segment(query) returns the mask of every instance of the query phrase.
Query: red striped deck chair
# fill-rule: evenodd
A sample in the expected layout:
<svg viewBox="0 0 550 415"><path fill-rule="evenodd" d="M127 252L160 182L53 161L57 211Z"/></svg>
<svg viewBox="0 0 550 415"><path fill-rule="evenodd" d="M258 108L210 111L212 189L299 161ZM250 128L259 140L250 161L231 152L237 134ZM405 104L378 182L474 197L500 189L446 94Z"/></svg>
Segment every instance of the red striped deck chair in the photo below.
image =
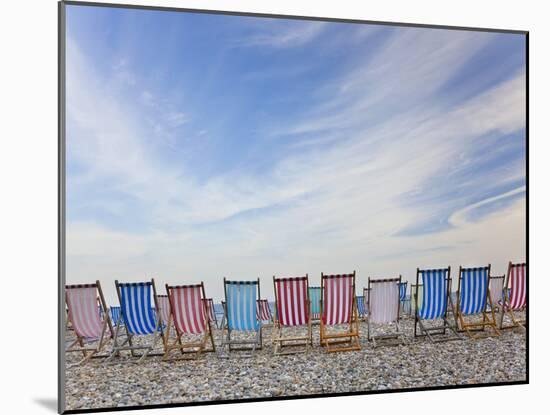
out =
<svg viewBox="0 0 550 415"><path fill-rule="evenodd" d="M83 356L82 360L68 367L71 367L85 363L87 361L101 352L109 339L113 337L113 329L109 316L106 312L103 319L97 304L97 298L99 297L103 310L107 309L101 288L100 281L93 284L65 285L65 295L68 314L68 319L76 336L76 340L67 347L66 352L81 352Z"/></svg>
<svg viewBox="0 0 550 415"><path fill-rule="evenodd" d="M308 275L302 277L293 277L279 278L273 277L275 299L276 315L273 332L274 354L284 354L304 352L308 351L308 346L312 344L312 335L310 311ZM284 336L284 328L290 328L307 327L307 332L301 336L295 333L290 336Z"/></svg>
<svg viewBox="0 0 550 415"><path fill-rule="evenodd" d="M321 274L321 310L320 333L320 342L321 346L326 347L327 352L346 351L361 350L359 339L359 323L357 306L355 302L355 270L352 274L334 275L329 275ZM345 326L345 331L337 331L337 327ZM332 326L333 330L329 330Z"/></svg>
<svg viewBox="0 0 550 415"><path fill-rule="evenodd" d="M214 308L213 298L205 298L204 301L206 309L207 315L211 326L213 322L216 329L218 326L218 324Z"/></svg>
<svg viewBox="0 0 550 415"><path fill-rule="evenodd" d="M514 313L526 309L527 305L527 267L526 263L515 263L509 262L505 286L504 289L504 299L500 315L499 328L504 329L508 329L518 327L525 328L525 321L519 321ZM504 325L504 319L506 313L512 322L510 325Z"/></svg>
<svg viewBox="0 0 550 415"><path fill-rule="evenodd" d="M368 278L369 300L367 319L368 326L367 339L372 341L376 347L376 340L394 339L403 340L403 334L399 329L399 323L401 295L401 275L397 278L375 279ZM377 327L391 326L395 329L393 333L379 334L375 335L371 334L376 324Z"/></svg>
<svg viewBox="0 0 550 415"><path fill-rule="evenodd" d="M269 304L267 299L261 299L257 301L257 316L259 321L261 321L264 326L268 325L273 322L273 317L271 311L269 307ZM266 323L264 325L264 322L268 322Z"/></svg>
<svg viewBox="0 0 550 415"><path fill-rule="evenodd" d="M205 292L203 282L199 284L191 285L170 286L166 283L166 289L170 304L170 311L169 322L167 326L165 353L162 360L169 360L171 350L179 350L184 357L187 354L193 354L195 358L203 351L215 352L215 345L205 303ZM171 344L169 337L172 322L175 329L175 338ZM210 348L206 349L208 341L210 341Z"/></svg>

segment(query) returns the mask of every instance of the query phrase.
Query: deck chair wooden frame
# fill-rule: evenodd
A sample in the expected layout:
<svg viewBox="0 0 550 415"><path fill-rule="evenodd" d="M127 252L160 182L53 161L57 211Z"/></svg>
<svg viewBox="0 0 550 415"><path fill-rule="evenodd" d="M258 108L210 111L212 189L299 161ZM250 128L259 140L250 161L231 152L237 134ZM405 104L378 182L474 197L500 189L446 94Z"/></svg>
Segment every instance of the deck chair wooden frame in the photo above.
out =
<svg viewBox="0 0 550 415"><path fill-rule="evenodd" d="M115 356L119 356L121 351L130 351L132 357L137 357L137 363L141 363L147 356L163 356L165 353L152 353L159 339L165 344L165 338L162 326L161 317L160 313L155 313L150 307L151 296L152 297L155 309L159 309L154 278L146 282L122 283L115 279L115 286L121 309L121 314L118 322L116 326L113 342L113 347L110 355L105 361L106 363L112 360ZM121 289L136 290L143 286L143 297L147 291L149 298L143 298L143 300L148 302L148 310L135 308L139 314L142 314L143 319L147 318L147 322L136 324L135 316L126 311ZM145 344L138 345L133 343L133 338L139 336L152 335L153 339L149 342ZM120 331L123 321L125 329L124 338ZM144 350L140 355L135 353L138 350ZM149 285L151 288L152 292L146 289ZM129 311L134 309L128 305ZM149 331L150 327L155 328Z"/></svg>
<svg viewBox="0 0 550 415"><path fill-rule="evenodd" d="M70 324L73 331L77 339L68 345L65 351L67 353L80 352L84 356L81 360L74 364L67 366L69 368L83 364L93 357L105 357L105 355L100 355L107 343L109 339L113 338L113 329L110 318L109 313L103 313L103 319L99 310L96 306L92 313L98 313L98 319L102 320L100 332L97 321L93 324L89 321L84 321L86 318L84 314L77 311L78 306L72 304L72 294L68 293L73 290L95 289L103 310L107 310L107 308L99 280L94 283L70 285L65 285L65 297L67 308L67 324ZM86 342L93 345L86 346Z"/></svg>
<svg viewBox="0 0 550 415"><path fill-rule="evenodd" d="M414 337L426 337L429 341L433 343L460 339L457 332L457 328L458 324L456 316L453 310L453 303L451 295L452 280L451 275L451 266L446 268L434 269L421 269L417 268L416 277L416 284L411 286L411 301L415 304L414 317L415 321L414 326ZM436 326L429 327L424 324L424 320L435 320L437 319L441 320L441 324ZM449 309L454 319L454 325L449 322L448 317ZM420 306L420 299L418 287L422 287L422 303ZM446 284L443 290L438 290L442 283ZM447 335L447 330L453 335L450 337L443 337ZM422 275L422 281L418 280Z"/></svg>
<svg viewBox="0 0 550 415"><path fill-rule="evenodd" d="M200 284L188 285L165 286L170 306L170 312L166 332L165 352L162 361L187 359L190 355L196 359L203 352L215 352L216 350L209 317L206 304L204 300L206 299L204 285L202 281ZM202 335L202 339L185 342L183 337L190 334L193 335ZM180 358L170 358L170 352L174 350L178 350L182 353ZM170 333L172 325L174 328L175 339L170 344ZM185 302L187 294L189 297L189 303ZM206 347L210 341L210 348Z"/></svg>
<svg viewBox="0 0 550 415"><path fill-rule="evenodd" d="M320 329L320 345L325 348L327 352L352 351L362 350L359 339L359 322L355 291L355 271L351 274L327 275L321 274L321 301L320 306L321 310ZM349 291L348 303L339 304L334 302L329 296L334 288L333 285L340 283L345 279L351 279ZM349 326L344 332L328 333L326 327L340 324ZM328 315L334 310L336 306L336 313L331 313L340 317L340 318Z"/></svg>
<svg viewBox="0 0 550 415"><path fill-rule="evenodd" d="M503 303L501 307L499 318L499 329L510 329L519 328L526 329L526 321L519 321L513 311L525 310L527 306L527 289L528 285L527 276L527 263L515 263L509 262L503 293L504 294ZM507 313L513 323L509 325L504 325L504 317Z"/></svg>
<svg viewBox="0 0 550 415"><path fill-rule="evenodd" d="M489 288L489 278L491 265L484 267L479 267L467 268L459 267L459 274L456 311L459 323L459 332L465 332L471 338L481 337L480 332L485 332L485 327L489 327L495 336L499 336L500 332L497 326L494 308L492 304ZM479 292L471 296L466 297L465 292L470 289L470 285L477 288L477 282L481 282ZM466 322L465 315L475 315L480 313L482 317L481 321Z"/></svg>
<svg viewBox="0 0 550 415"><path fill-rule="evenodd" d="M260 282L259 278L253 281L233 281L227 280L224 276L224 292L225 300L222 304L224 308L224 312L225 316L223 320L224 324L222 328L222 341L218 350L222 350L226 345L228 351L249 351L252 353L246 356L251 356L257 350L261 350L263 346L262 331L261 321L258 320L256 300L260 298ZM232 315L237 316L231 308L233 304L227 300L232 294L228 292L228 286L234 286L234 296L240 296L239 287L249 287L253 286L257 287L250 293L255 292L255 297L249 305L248 313L252 313L245 316L247 321L237 320L233 321ZM250 332L255 333L254 339L232 339L232 331Z"/></svg>
<svg viewBox="0 0 550 415"><path fill-rule="evenodd" d="M311 308L309 297L309 285L308 274L303 277L286 277L278 278L273 275L273 282L275 297L275 308L277 312L275 313L273 334L274 352L276 354L306 353L308 348L313 346L311 318L310 312ZM307 332L303 335L284 336L284 327L307 327Z"/></svg>
<svg viewBox="0 0 550 415"><path fill-rule="evenodd" d="M393 278L372 279L368 277L368 290L369 298L367 318L367 340L373 342L374 346L377 346L376 341L380 340L384 341L389 340L397 340L397 342L385 344L391 345L404 344L403 332L400 331L399 324L401 305L401 274L399 277ZM392 304L382 305L386 308L383 313L387 314L395 312L395 316L391 316L385 321L381 322L381 324L394 324L395 332L386 334L374 335L371 334L371 328L374 323L371 320L376 317L378 310L375 311L373 305L378 300L376 297L376 287L388 284L389 289L395 290L395 303L391 309L391 310L387 308Z"/></svg>

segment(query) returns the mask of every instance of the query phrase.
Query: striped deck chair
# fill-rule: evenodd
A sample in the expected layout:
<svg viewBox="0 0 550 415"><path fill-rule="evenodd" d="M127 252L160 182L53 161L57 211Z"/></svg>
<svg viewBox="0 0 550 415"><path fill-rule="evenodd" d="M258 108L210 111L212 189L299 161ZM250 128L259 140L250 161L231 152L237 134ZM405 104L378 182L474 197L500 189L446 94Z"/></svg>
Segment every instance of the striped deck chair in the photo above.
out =
<svg viewBox="0 0 550 415"><path fill-rule="evenodd" d="M358 310L358 315L359 319L363 319L365 316L364 297L365 296L356 296L356 302Z"/></svg>
<svg viewBox="0 0 550 415"><path fill-rule="evenodd" d="M134 357L139 356L138 363L142 362L147 356L158 356L164 354L152 353L159 338L165 344L165 339L161 322L160 313L155 313L153 307L158 310L157 296L154 279L150 281L134 283L120 283L115 279L115 285L121 308L121 317L116 326L114 338L114 344L110 355L106 361L111 360L115 355L119 356L121 351L129 350ZM126 338L120 338L120 329L123 321L126 329ZM137 337L142 337L144 341L139 344L134 344L133 339ZM136 355L135 350L144 350L140 355ZM152 336L151 340L146 336Z"/></svg>
<svg viewBox="0 0 550 415"><path fill-rule="evenodd" d="M257 315L257 301L260 297L260 282L258 278L256 281L228 281L224 276L225 310L226 317L224 323L221 348L227 346L229 352L243 350L249 350L254 351L262 348L262 327ZM239 339L232 336L233 332L250 333L254 334L253 339Z"/></svg>
<svg viewBox="0 0 550 415"><path fill-rule="evenodd" d="M453 309L453 304L450 292L452 284L451 273L451 267L436 269L422 269L417 268L416 283L411 291L412 302L415 306L414 313L415 317L414 332L414 337L427 337L431 343L459 339L456 329L457 324L455 314L451 313L455 319L455 326L451 325L448 320L448 315L449 303ZM435 321L438 320L442 323L438 325L426 325L425 321ZM454 337L444 337L447 333L447 329ZM418 280L421 276L422 281Z"/></svg>
<svg viewBox="0 0 550 415"><path fill-rule="evenodd" d="M403 282L402 280L399 285L399 292L400 302L401 312L404 312L405 302L407 298L407 289L408 283L407 281Z"/></svg>
<svg viewBox="0 0 550 415"><path fill-rule="evenodd" d="M78 362L68 367L71 367L82 364L103 350L108 340L113 337L113 328L108 314L102 320L97 303L97 298L99 297L103 310L107 310L101 287L100 282L96 280L96 283L91 284L65 285L65 296L68 313L68 321L70 322L77 339L66 348L66 352L82 352L83 358Z"/></svg>
<svg viewBox="0 0 550 415"><path fill-rule="evenodd" d="M359 323L357 307L355 300L355 270L352 274L334 275L329 275L321 274L321 310L320 333L320 342L321 346L326 347L327 352L346 351L361 350L359 339ZM335 332L329 333L326 327L343 325L347 326L344 332Z"/></svg>
<svg viewBox="0 0 550 415"><path fill-rule="evenodd" d="M273 332L274 354L285 354L292 353L307 352L308 346L312 346L312 336L310 312L308 281L308 275L302 277L295 277L277 278L273 275L274 291L275 295L276 315ZM294 334L290 336L284 336L284 328L289 328L306 327L308 331L302 335Z"/></svg>
<svg viewBox="0 0 550 415"><path fill-rule="evenodd" d="M514 313L527 307L527 267L526 263L515 263L509 262L505 287L504 290L504 301L500 315L499 328L506 329L517 327L521 327L525 328L525 321L518 321ZM504 315L508 314L513 323L509 326L504 325Z"/></svg>
<svg viewBox="0 0 550 415"><path fill-rule="evenodd" d="M370 288L366 287L367 288L363 288L363 306L364 316L366 317L368 316L369 308L369 302Z"/></svg>
<svg viewBox="0 0 550 415"><path fill-rule="evenodd" d="M110 312L110 317L113 325L117 325L119 321L121 313L120 310L120 306L111 306L109 310Z"/></svg>
<svg viewBox="0 0 550 415"><path fill-rule="evenodd" d="M166 283L166 290L170 305L170 312L166 332L165 353L162 360L169 360L171 350L179 350L184 357L187 354L193 354L196 358L202 351L215 352L215 346L206 306L204 285L202 281L200 284L188 285L170 286ZM175 339L170 343L170 333L172 322L175 329ZM210 342L210 348L206 350L207 342Z"/></svg>
<svg viewBox="0 0 550 415"><path fill-rule="evenodd" d="M490 327L495 335L500 335L497 325L494 310L489 291L489 286L490 264L485 267L465 268L460 265L457 298L457 314L460 325L460 331L465 331L468 336L473 338L473 331L484 331L486 326ZM482 314L482 320L473 321L473 316ZM466 316L469 316L469 321L464 320Z"/></svg>
<svg viewBox="0 0 550 415"><path fill-rule="evenodd" d="M212 327L212 322L216 328L218 327L218 323L215 311L213 299L211 298L205 298L204 301L206 309L206 311L209 321L209 322Z"/></svg>
<svg viewBox="0 0 550 415"><path fill-rule="evenodd" d="M374 279L368 278L369 300L367 322L367 339L372 341L376 347L376 340L391 339L403 340L403 334L399 329L399 323L401 291L401 276L396 278ZM371 332L375 325L394 325L395 331L391 333L374 335Z"/></svg>
<svg viewBox="0 0 550 415"><path fill-rule="evenodd" d="M157 303L160 311L161 323L163 324L164 328L166 328L169 322L170 316L170 303L168 295L157 295Z"/></svg>
<svg viewBox="0 0 550 415"><path fill-rule="evenodd" d="M489 276L489 290L491 301L496 312L498 312L504 301L504 284L506 276L502 275L500 276Z"/></svg>
<svg viewBox="0 0 550 415"><path fill-rule="evenodd" d="M261 322L265 325L269 324L273 322L273 318L269 304L267 299L260 299L258 300L257 301L257 316L259 321Z"/></svg>
<svg viewBox="0 0 550 415"><path fill-rule="evenodd" d="M308 291L310 303L310 316L312 321L319 321L321 314L320 308L321 298L321 287L309 287Z"/></svg>

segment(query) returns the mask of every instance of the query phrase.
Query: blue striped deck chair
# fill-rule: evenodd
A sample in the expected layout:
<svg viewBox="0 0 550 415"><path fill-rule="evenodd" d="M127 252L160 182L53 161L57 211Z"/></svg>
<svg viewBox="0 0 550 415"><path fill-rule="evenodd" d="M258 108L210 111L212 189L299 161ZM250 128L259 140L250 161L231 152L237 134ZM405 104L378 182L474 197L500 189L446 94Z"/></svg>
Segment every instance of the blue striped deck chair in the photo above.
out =
<svg viewBox="0 0 550 415"><path fill-rule="evenodd" d="M500 335L497 325L495 314L490 295L489 286L490 264L486 267L464 268L461 266L459 270L459 275L457 299L457 313L460 324L460 331L465 331L470 338L474 337L473 332L480 331L484 331L486 326L490 327L493 331L493 335ZM477 315L481 315L482 319L473 319ZM468 320L464 319L468 316Z"/></svg>
<svg viewBox="0 0 550 415"><path fill-rule="evenodd" d="M356 296L356 300L358 311L358 315L360 319L364 318L365 315L364 310L364 296Z"/></svg>
<svg viewBox="0 0 550 415"><path fill-rule="evenodd" d="M115 332L113 348L111 354L107 359L107 362L124 350L129 350L134 357L136 357L135 350L143 350L142 354L139 356L138 363L148 356L161 356L165 353L152 353L159 338L164 344L165 340L161 322L160 313L157 313L153 310L158 309L156 289L153 278L151 281L134 283L120 283L116 280L115 285L121 308L121 314ZM123 322L126 329L126 335L124 339L119 339L121 324ZM134 337L140 337L151 340L142 342L138 345L133 343Z"/></svg>
<svg viewBox="0 0 550 415"><path fill-rule="evenodd" d="M320 310L321 294L321 287L309 287L308 292L309 290L310 307L311 319L316 321L320 321L320 316L321 308Z"/></svg>
<svg viewBox="0 0 550 415"><path fill-rule="evenodd" d="M455 322L455 326L451 325L448 320L448 305L450 302L452 308L452 301L450 292L452 283L450 274L451 270L450 266L446 268L436 269L417 269L415 290L411 291L412 303L415 307L414 337L426 337L432 342L436 342L459 339L456 329L456 316L452 312ZM425 325L426 321L435 321L437 320L442 322L438 325ZM451 337L445 336L448 330L453 336Z"/></svg>
<svg viewBox="0 0 550 415"><path fill-rule="evenodd" d="M257 314L257 301L260 297L260 283L259 278L255 281L228 281L224 276L225 310L226 317L223 326L221 349L226 345L229 352L233 351L249 350L253 352L257 349L262 349L262 326ZM243 338L244 333L253 334L253 338ZM235 332L241 332L240 338L231 337Z"/></svg>
<svg viewBox="0 0 550 415"><path fill-rule="evenodd" d="M112 322L112 324L116 326L118 324L120 317L120 306L111 306L110 309L110 314Z"/></svg>

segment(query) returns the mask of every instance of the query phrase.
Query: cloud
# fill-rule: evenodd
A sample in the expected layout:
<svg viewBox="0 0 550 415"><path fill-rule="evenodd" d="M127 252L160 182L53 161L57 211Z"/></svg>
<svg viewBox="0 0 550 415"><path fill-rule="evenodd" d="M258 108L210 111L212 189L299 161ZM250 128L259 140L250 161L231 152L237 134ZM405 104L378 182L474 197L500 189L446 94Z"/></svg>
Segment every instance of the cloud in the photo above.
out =
<svg viewBox="0 0 550 415"><path fill-rule="evenodd" d="M243 39L236 41L236 45L242 47L262 47L285 48L292 48L304 46L319 37L326 28L326 23L322 22L290 21L275 21L270 24L264 23L261 29Z"/></svg>

